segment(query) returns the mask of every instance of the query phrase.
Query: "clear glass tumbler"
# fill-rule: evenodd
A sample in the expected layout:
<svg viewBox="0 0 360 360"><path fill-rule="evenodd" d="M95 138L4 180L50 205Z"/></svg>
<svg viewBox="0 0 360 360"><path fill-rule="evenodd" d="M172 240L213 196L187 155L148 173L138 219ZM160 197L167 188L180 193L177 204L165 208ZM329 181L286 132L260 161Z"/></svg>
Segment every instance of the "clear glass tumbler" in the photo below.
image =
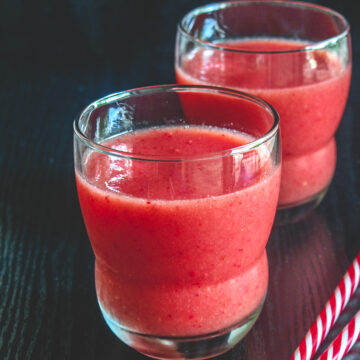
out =
<svg viewBox="0 0 360 360"><path fill-rule="evenodd" d="M281 156L277 115L272 107L260 99L238 92L219 88L169 85L131 90L114 94L94 102L85 109L74 123L74 150L76 181L82 213L95 256L95 278L98 301L105 320L114 333L127 344L146 355L162 359L201 359L225 352L239 341L249 330L259 315L266 293L268 281L268 265L265 247L273 224L280 185L280 169Z"/></svg>
<svg viewBox="0 0 360 360"><path fill-rule="evenodd" d="M349 25L342 15L330 9L312 4L293 1L230 1L197 8L186 15L179 24L176 45L175 65L177 82L183 84L194 84L213 85L231 88L247 92L260 97L271 103L278 112L280 117L283 158L283 167L278 208L280 221L291 222L298 220L319 203L324 196L334 174L336 162L336 147L334 135L342 117L348 94L351 75L351 49Z"/></svg>

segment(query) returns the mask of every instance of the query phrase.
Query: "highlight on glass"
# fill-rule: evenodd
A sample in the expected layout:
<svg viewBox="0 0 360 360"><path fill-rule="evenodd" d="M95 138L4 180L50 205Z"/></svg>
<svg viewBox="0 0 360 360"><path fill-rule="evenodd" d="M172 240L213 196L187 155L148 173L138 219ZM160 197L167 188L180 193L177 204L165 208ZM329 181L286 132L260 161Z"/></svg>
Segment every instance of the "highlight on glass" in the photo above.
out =
<svg viewBox="0 0 360 360"><path fill-rule="evenodd" d="M254 324L261 310L266 294L268 282L268 265L265 247L272 227L277 205L280 185L281 157L278 115L271 105L260 99L240 92L213 87L168 85L131 90L113 94L90 104L74 122L74 152L77 189L84 221L95 256L95 279L98 302L105 320L113 332L125 343L146 355L162 359L201 359L223 353L240 341Z"/></svg>
<svg viewBox="0 0 360 360"><path fill-rule="evenodd" d="M176 45L175 65L177 82L183 84L197 84L223 86L247 92L260 97L271 103L278 112L280 117L283 157L283 166L278 210L290 221L298 220L317 205L324 196L333 177L336 163L336 147L334 135L339 125L345 106L349 89L351 74L351 48L349 24L342 15L328 8L308 3L293 1L230 1L200 7L187 14L179 24Z"/></svg>

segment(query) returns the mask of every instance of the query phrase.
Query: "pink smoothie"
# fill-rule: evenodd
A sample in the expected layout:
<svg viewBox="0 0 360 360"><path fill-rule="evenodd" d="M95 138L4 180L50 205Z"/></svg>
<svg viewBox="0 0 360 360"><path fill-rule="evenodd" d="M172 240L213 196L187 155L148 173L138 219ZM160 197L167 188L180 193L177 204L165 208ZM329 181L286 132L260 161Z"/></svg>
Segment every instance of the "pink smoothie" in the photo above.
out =
<svg viewBox="0 0 360 360"><path fill-rule="evenodd" d="M304 201L327 187L333 175L336 162L336 154L333 137L338 126L345 107L351 76L351 66L344 67L334 54L322 50L306 52L262 54L221 51L209 48L196 50L182 59L181 67L176 68L177 82L187 84L209 84L233 88L251 93L264 99L273 105L280 115L283 155L283 169L279 205L284 206ZM285 51L304 48L306 44L299 42L292 42L267 39L259 40L232 42L222 44L224 48L240 49L246 51Z"/></svg>
<svg viewBox="0 0 360 360"><path fill-rule="evenodd" d="M82 175L76 174L79 198L86 226L96 257L96 287L100 305L107 315L124 327L138 332L156 335L183 336L209 333L234 325L256 310L261 304L265 296L268 280L268 268L265 248L275 213L280 181L280 169L271 166L266 151L255 150L246 155L214 157L199 161L192 158L181 162L153 162L115 157L95 152L89 152L84 159ZM114 138L104 144L109 147L124 151L166 157L192 155L227 151L250 141L250 136L209 127L191 126L187 127L168 127L136 132Z"/></svg>

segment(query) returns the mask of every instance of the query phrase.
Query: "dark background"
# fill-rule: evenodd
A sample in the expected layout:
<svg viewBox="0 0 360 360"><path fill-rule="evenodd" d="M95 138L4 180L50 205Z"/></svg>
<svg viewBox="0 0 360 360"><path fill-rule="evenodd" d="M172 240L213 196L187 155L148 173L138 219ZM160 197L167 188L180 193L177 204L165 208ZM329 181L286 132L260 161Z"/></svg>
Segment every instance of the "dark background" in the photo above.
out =
<svg viewBox="0 0 360 360"><path fill-rule="evenodd" d="M209 1L191 0L76 0L1 0L0 5L0 242L0 359L106 359L144 360L143 356L122 344L106 327L97 305L93 281L93 257L79 210L74 182L72 152L72 120L91 101L110 93L141 86L174 82L174 43L177 23L186 12ZM316 1L345 14L352 26L354 67L350 96L343 120L337 134L338 152L337 172L328 194L320 207L301 223L274 229L268 245L271 272L268 299L260 318L255 327L242 343L229 353L218 358L224 360L287 360L300 341L360 248L360 100L359 54L360 50L360 4L349 0ZM359 293L349 308L354 311L360 307ZM347 359L360 359L358 346Z"/></svg>

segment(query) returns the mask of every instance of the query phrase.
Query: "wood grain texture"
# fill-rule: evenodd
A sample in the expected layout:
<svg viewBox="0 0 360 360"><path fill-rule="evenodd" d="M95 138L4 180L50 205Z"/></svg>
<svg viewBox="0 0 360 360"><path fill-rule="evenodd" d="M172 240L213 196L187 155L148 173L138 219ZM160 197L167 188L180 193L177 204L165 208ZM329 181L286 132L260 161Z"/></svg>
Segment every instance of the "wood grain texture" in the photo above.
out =
<svg viewBox="0 0 360 360"><path fill-rule="evenodd" d="M0 155L0 360L66 359L143 360L147 359L121 343L105 325L97 306L93 278L94 259L82 220L75 189L72 154L72 120L81 109L91 101L109 93L139 86L174 82L173 57L176 23L189 9L209 2L184 0L168 1L125 0L111 1L82 0L48 1L7 0L0 3L0 92L0 128L1 132ZM304 221L298 224L274 229L268 245L270 265L270 282L267 300L258 322L242 343L217 360L287 360L323 306L360 248L360 73L360 24L357 20L360 5L348 0L341 1L319 1L345 14L352 25L354 70L350 96L343 120L337 134L338 160L336 176L322 205ZM339 323L344 323L360 306L359 291ZM358 343L346 360L360 359L360 347ZM333 338L339 329L330 334Z"/></svg>

